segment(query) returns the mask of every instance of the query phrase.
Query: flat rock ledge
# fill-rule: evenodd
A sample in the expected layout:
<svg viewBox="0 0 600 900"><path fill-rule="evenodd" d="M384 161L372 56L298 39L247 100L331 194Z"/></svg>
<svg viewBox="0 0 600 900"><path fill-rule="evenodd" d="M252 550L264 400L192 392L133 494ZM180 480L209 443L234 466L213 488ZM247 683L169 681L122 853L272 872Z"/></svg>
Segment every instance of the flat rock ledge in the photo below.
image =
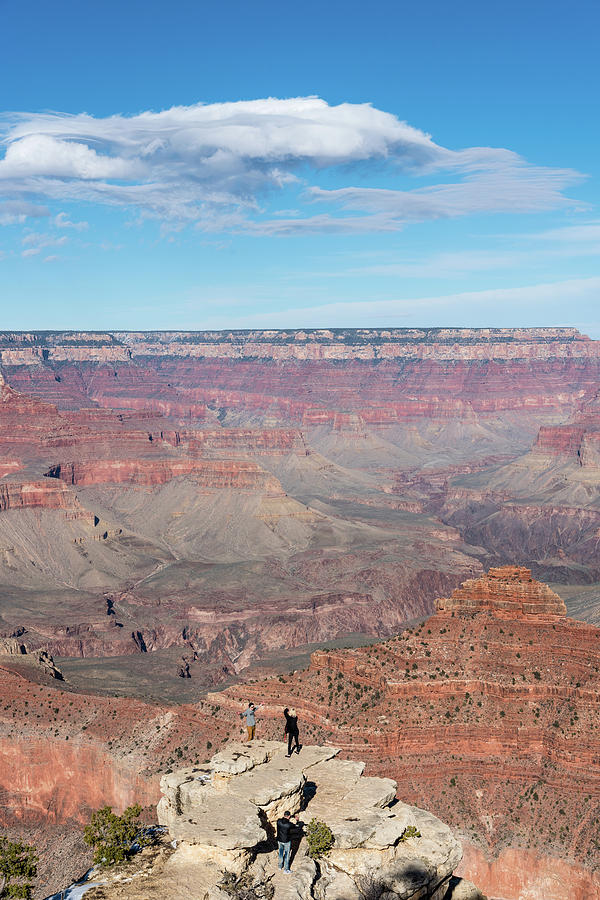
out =
<svg viewBox="0 0 600 900"><path fill-rule="evenodd" d="M204 766L186 768L164 775L160 782L163 796L158 805L159 822L166 827L176 847L162 871L165 898L196 897L202 900L224 900L253 898L269 900L482 900L486 899L472 884L452 876L462 856L462 848L447 825L427 812L396 800L396 783L390 779L363 776L364 762L337 759L338 749L321 746L307 746L288 759L280 742L257 740L248 744L231 743ZM274 838L274 824L286 809L298 814L305 825L314 817L326 823L334 834L334 844L328 855L315 862L308 856L305 837L294 850L291 876L278 871ZM407 838L407 831L412 825L421 836Z"/></svg>

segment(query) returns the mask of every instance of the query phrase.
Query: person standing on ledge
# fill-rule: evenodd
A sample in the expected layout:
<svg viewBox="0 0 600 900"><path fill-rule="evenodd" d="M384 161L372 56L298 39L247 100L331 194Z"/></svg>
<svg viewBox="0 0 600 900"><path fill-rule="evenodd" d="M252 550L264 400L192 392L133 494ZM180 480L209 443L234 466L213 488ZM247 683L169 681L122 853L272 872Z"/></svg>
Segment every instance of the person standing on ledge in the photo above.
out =
<svg viewBox="0 0 600 900"><path fill-rule="evenodd" d="M255 732L256 720L255 716L256 706L250 701L246 710L242 713L240 713L240 718L246 718L247 738L248 743L253 740Z"/></svg>
<svg viewBox="0 0 600 900"><path fill-rule="evenodd" d="M287 757L291 756L293 751L291 746L295 743L295 749L298 754L300 751L299 736L298 719L297 714L294 708L289 709L285 707L284 712L286 722L284 734L287 734L288 742L288 748Z"/></svg>
<svg viewBox="0 0 600 900"><path fill-rule="evenodd" d="M279 868L284 870L285 874L290 874L290 862L291 844L292 838L302 835L302 829L297 814L292 822L290 811L285 811L283 816L277 820L278 861Z"/></svg>

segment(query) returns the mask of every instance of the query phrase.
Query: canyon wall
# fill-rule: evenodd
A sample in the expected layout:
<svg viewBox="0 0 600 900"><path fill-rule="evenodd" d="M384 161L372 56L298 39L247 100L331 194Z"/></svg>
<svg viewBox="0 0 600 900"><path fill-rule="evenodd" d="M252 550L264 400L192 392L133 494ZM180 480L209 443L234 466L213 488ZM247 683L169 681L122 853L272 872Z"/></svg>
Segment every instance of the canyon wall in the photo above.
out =
<svg viewBox="0 0 600 900"><path fill-rule="evenodd" d="M88 820L91 811L110 804L118 812L133 803L154 807L159 797L159 773L183 757L191 761L204 761L208 734L216 744L224 742L232 729L215 722L207 729L207 717L192 706L168 707L124 698L92 696L77 692L69 682L55 682L27 656L0 656L0 684L3 700L0 719L0 826L58 825L72 822L77 827Z"/></svg>
<svg viewBox="0 0 600 900"><path fill-rule="evenodd" d="M176 746L191 763L240 724L232 714L251 686L217 695L193 713L169 706L240 677L272 676L251 688L265 700L261 724L279 735L280 704L293 699L314 739L338 740L345 752L366 757L373 772L394 774L404 798L471 826L466 835L490 863L511 848L540 855L542 848L587 871L597 858L592 836L599 795L594 725L597 708L597 632L567 619L560 599L532 576L575 585L600 581L600 344L570 329L360 329L232 332L0 333L0 636L65 656L66 694L56 706L80 710L77 729L65 732L49 695L33 712L7 700L2 736L7 772L20 754L22 733L36 745L35 764L56 773L53 785L14 778L13 811L39 821L80 815L67 790L71 770L87 784L94 765L108 771L93 802L126 802L126 782L133 778L141 797L152 799L154 770L143 750L168 766ZM395 635L407 621L431 616L437 596L447 597L427 623L369 650L314 652L310 670L288 681L290 650L331 641L352 643ZM118 690L124 694L159 697L127 739L114 720L138 721L126 701L92 697L91 690ZM152 739L166 716L186 737L168 750ZM478 579L485 566L519 563L519 567Z"/></svg>

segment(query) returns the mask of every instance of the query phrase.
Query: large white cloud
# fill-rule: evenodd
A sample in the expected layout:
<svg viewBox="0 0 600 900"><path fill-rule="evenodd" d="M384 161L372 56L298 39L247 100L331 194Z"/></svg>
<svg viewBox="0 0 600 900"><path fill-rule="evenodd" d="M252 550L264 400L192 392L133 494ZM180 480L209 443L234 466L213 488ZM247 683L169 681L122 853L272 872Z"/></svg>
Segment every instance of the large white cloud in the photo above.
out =
<svg viewBox="0 0 600 900"><path fill-rule="evenodd" d="M437 145L429 135L370 105L345 103L333 107L316 97L289 99L269 99L172 108L164 111L96 118L86 114L8 114L1 120L0 133L5 150L0 162L0 196L18 202L75 200L123 206L157 218L196 223L201 228L216 230L244 230L259 234L290 234L309 231L395 230L407 222L487 211L533 211L556 208L567 202L562 192L577 176L572 171L529 166L512 151L501 148L468 148L456 151ZM327 203L330 208L325 214L302 213L294 217L266 216L260 207L288 185L297 190L309 202ZM372 167L372 178L380 181L409 176L431 178L446 171L454 181L406 190L352 186L355 166ZM307 186L324 168L335 166L346 185L336 191Z"/></svg>

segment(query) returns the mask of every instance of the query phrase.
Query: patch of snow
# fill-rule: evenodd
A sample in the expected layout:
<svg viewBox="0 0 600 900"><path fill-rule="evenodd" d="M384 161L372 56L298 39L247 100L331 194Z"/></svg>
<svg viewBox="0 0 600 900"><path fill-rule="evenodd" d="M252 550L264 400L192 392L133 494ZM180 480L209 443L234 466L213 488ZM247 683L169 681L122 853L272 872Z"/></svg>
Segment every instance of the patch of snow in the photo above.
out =
<svg viewBox="0 0 600 900"><path fill-rule="evenodd" d="M89 882L83 883L79 882L70 886L66 889L50 896L45 900L80 900L89 889L95 886L105 883L106 882Z"/></svg>
<svg viewBox="0 0 600 900"><path fill-rule="evenodd" d="M90 888L106 883L105 882L89 881L89 877L94 873L94 868L88 870L82 878L65 889L47 897L45 900L80 900Z"/></svg>

